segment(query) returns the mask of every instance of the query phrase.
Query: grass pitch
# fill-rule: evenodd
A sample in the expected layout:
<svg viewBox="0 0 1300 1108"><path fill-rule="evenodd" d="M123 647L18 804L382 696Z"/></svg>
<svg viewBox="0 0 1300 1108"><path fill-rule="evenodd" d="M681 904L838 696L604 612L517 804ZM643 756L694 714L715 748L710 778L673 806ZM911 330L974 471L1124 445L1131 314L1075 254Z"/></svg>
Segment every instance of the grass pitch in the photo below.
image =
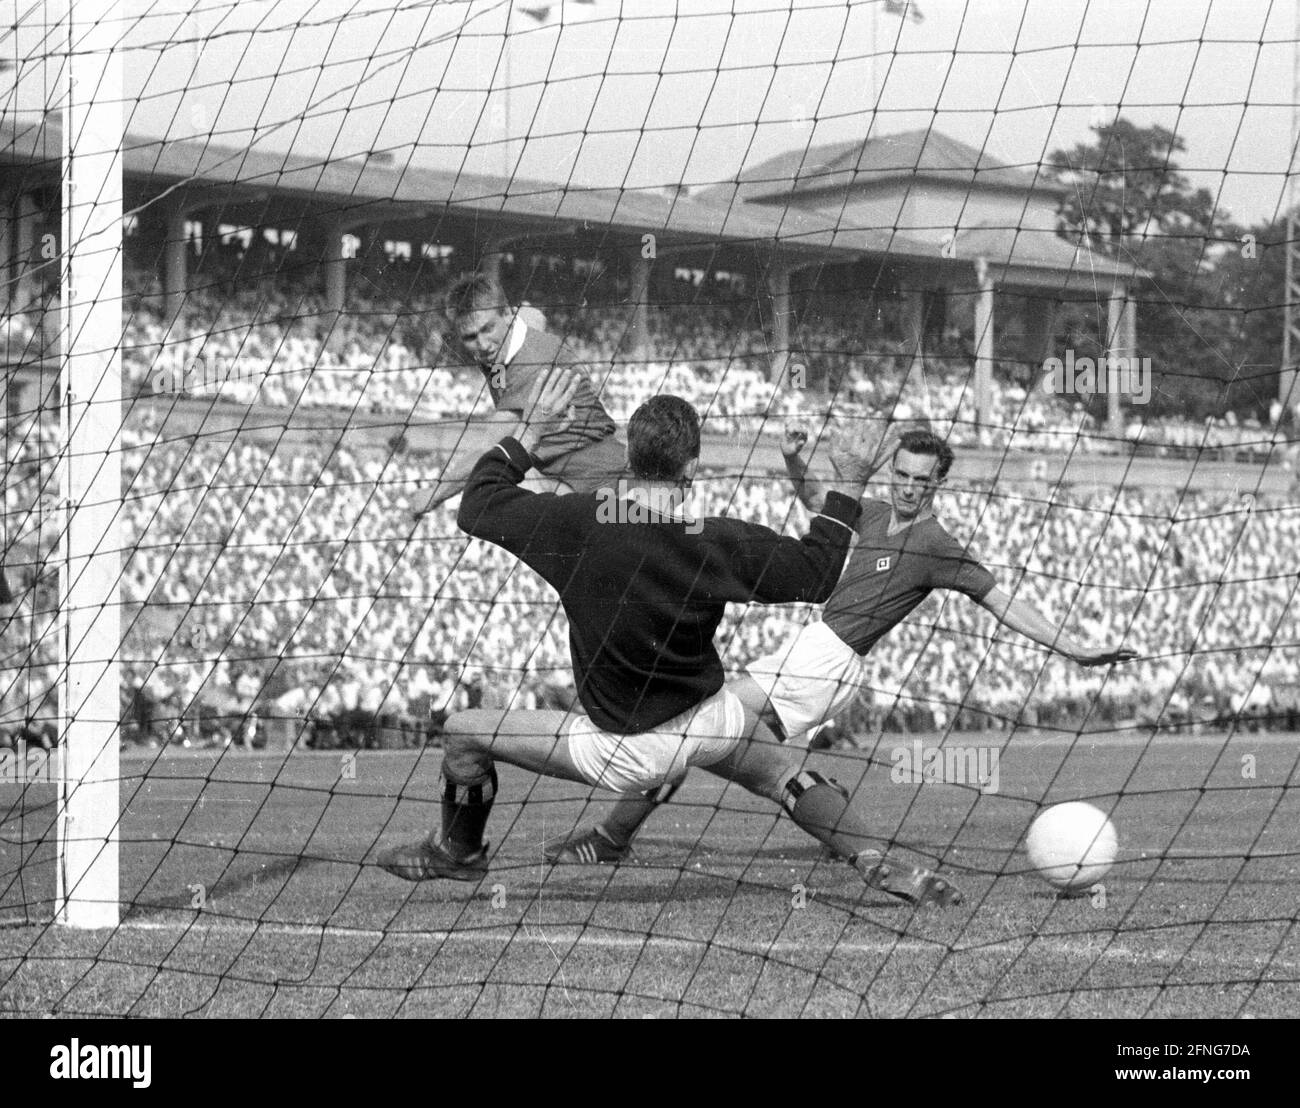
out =
<svg viewBox="0 0 1300 1108"><path fill-rule="evenodd" d="M656 814L637 843L635 866L551 869L541 860L541 842L603 814L611 798L502 767L500 796L488 832L495 845L491 874L481 885L399 882L373 865L379 848L424 834L436 819L439 752L259 755L230 752L123 758L123 924L112 931L75 932L49 924L54 881L48 846L33 846L53 816L52 790L0 788L0 908L0 1014L176 1016L671 1016L675 1015L1276 1017L1300 1011L1300 748L1292 735L1178 737L1108 734L1067 741L1023 731L1011 736L950 736L948 743L998 747L998 789L892 781L894 751L914 738L886 738L872 751L814 754L809 764L848 785L890 849L943 868L964 887L967 903L954 910L918 913L870 890L767 804L696 771L673 803ZM1120 833L1120 859L1099 890L1064 900L1029 871L1022 837L1041 804L1087 798L1111 813Z"/></svg>

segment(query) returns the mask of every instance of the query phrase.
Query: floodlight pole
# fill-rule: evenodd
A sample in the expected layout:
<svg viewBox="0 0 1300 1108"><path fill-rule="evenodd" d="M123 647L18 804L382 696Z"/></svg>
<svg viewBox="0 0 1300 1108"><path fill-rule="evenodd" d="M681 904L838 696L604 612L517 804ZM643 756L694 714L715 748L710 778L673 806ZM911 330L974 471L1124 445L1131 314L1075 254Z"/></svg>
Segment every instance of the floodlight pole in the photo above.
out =
<svg viewBox="0 0 1300 1108"><path fill-rule="evenodd" d="M61 490L64 518L60 541L59 612L61 775L57 825L56 919L78 928L112 927L119 923L119 792L121 493L122 169L123 113L119 0L68 0L67 51L63 74L62 272Z"/></svg>

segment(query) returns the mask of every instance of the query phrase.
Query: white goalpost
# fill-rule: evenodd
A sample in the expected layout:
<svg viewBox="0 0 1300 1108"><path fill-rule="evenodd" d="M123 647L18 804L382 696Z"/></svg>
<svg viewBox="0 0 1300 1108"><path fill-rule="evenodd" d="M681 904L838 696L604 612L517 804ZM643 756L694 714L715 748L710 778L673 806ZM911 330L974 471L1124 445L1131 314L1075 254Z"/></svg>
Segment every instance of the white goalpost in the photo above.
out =
<svg viewBox="0 0 1300 1108"><path fill-rule="evenodd" d="M70 0L67 11L67 54L63 71L62 270L61 494L64 513L60 554L60 780L56 880L56 919L75 928L111 927L119 923L119 722L120 576L122 259L121 255L123 106L116 0Z"/></svg>

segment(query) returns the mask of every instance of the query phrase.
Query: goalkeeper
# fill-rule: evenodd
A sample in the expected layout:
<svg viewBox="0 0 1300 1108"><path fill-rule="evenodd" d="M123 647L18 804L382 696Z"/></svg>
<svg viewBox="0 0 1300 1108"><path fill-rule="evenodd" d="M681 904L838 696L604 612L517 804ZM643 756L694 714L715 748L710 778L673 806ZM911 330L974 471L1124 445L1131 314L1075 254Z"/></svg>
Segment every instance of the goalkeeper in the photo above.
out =
<svg viewBox="0 0 1300 1108"><path fill-rule="evenodd" d="M378 860L387 871L408 880L439 878L478 880L487 872L485 829L497 791L496 761L633 796L678 780L695 764L782 805L796 824L852 863L869 885L915 904L953 904L961 897L945 879L925 869L896 868L866 846L868 831L839 786L801 767L801 752L782 746L725 684L713 637L729 602L817 602L826 599L840 574L860 511L857 501L877 461L858 438L836 442L835 456L841 472L804 539L785 538L760 525L720 518L688 520L679 501L699 465L699 416L685 400L658 396L641 405L628 425L627 462L632 475L611 513L605 493L559 497L520 489L540 437L536 424L562 429L578 389L575 377L560 372L538 389L519 439L508 437L478 460L459 510L460 527L515 554L557 589L569 620L571 653L577 692L586 717L557 711L467 711L452 715L446 722L441 829L420 842L388 849Z"/></svg>
<svg viewBox="0 0 1300 1108"><path fill-rule="evenodd" d="M602 486L612 486L624 472L625 448L615 437L615 423L600 401L596 389L558 336L530 326L525 322L526 310L517 312L508 305L499 283L484 274L464 274L446 291L445 314L453 335L483 374L496 410L486 421L516 429L534 386L557 366L571 370L576 381L573 420L541 431L533 445L532 464L548 477L564 482L576 492L588 492ZM463 491L477 455L450 458L436 486L415 513L420 516Z"/></svg>

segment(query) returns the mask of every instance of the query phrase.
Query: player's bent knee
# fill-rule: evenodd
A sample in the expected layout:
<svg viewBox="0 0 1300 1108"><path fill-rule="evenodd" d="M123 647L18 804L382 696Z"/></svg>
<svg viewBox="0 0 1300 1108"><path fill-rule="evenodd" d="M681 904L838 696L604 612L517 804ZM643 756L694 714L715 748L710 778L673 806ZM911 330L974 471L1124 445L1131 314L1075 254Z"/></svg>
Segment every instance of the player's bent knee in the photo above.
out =
<svg viewBox="0 0 1300 1108"><path fill-rule="evenodd" d="M457 766L463 766L469 761L474 761L476 753L471 735L452 732L445 732L443 738L443 759L444 765Z"/></svg>
<svg viewBox="0 0 1300 1108"><path fill-rule="evenodd" d="M470 710L450 715L443 725L443 744L445 757L451 759L475 754L486 749L490 743L500 713Z"/></svg>
<svg viewBox="0 0 1300 1108"><path fill-rule="evenodd" d="M468 722L466 718L471 712L456 712L447 717L442 726L443 736L456 737L468 733Z"/></svg>
<svg viewBox="0 0 1300 1108"><path fill-rule="evenodd" d="M489 736L497 730L500 724L502 713L498 711L486 711L482 709L469 709L451 714L443 724L444 734L451 736Z"/></svg>

